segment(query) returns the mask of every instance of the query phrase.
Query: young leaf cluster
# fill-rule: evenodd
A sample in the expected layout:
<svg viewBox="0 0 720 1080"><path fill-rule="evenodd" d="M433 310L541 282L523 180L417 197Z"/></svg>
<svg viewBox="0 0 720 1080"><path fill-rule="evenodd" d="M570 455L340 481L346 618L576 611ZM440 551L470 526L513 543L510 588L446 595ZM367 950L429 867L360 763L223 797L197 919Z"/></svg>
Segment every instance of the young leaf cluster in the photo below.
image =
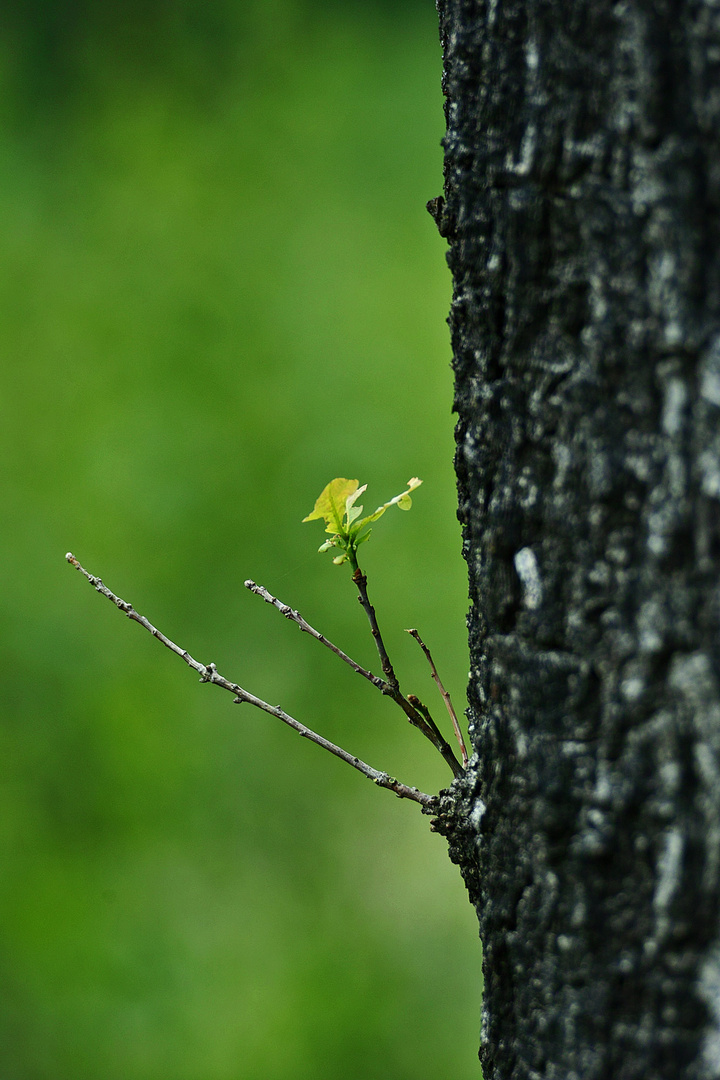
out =
<svg viewBox="0 0 720 1080"><path fill-rule="evenodd" d="M388 508L394 505L403 510L409 510L412 504L411 493L423 482L416 477L409 480L405 491L378 507L372 514L362 517L363 507L356 505L357 499L367 490L367 485L359 486L358 480L335 478L325 487L316 501L312 512L304 518L304 522L320 519L325 521L326 531L331 536L319 548L320 552L337 549L341 552L332 559L337 566L349 560L354 572L358 567L356 553L358 546L369 539L372 530L369 526L380 518Z"/></svg>

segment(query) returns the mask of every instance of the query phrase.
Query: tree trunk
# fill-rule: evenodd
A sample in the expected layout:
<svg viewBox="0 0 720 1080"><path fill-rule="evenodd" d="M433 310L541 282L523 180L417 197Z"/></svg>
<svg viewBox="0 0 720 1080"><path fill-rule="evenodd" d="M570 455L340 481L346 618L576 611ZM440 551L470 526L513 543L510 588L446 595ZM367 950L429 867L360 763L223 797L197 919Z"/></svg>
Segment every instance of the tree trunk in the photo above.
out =
<svg viewBox="0 0 720 1080"><path fill-rule="evenodd" d="M478 911L484 954L485 994L481 1054L486 1080L533 1077L592 1080L720 1078L720 23L717 2L439 0L447 115L445 200L433 204L455 282L451 324L455 367L460 508L470 585L470 736L478 759L448 795L438 827L448 833Z"/></svg>

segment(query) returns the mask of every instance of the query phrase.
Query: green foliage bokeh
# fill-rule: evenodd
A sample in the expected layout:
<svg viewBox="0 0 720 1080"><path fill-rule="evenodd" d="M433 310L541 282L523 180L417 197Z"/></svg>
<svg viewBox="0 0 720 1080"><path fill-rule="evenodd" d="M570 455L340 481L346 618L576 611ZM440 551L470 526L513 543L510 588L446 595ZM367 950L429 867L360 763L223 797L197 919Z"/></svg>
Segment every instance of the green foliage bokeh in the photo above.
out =
<svg viewBox="0 0 720 1080"><path fill-rule="evenodd" d="M475 1077L480 968L475 924L458 875L416 806L399 802L268 717L234 705L99 597L63 560L66 549L194 655L405 782L435 791L451 779L445 764L373 689L242 587L246 576L261 582L369 667L378 665L345 568L332 567L301 520L331 476L359 477L373 506L394 495L411 475L423 478L411 515L391 514L363 559L378 615L404 688L433 700L429 672L404 626L419 626L460 708L466 674L464 573L456 521L444 246L423 206L441 187L440 53L432 4L316 4L279 0L96 5L23 1L7 19L0 45L2 254L2 563L2 813L0 1065L1 1080L368 1080Z"/></svg>

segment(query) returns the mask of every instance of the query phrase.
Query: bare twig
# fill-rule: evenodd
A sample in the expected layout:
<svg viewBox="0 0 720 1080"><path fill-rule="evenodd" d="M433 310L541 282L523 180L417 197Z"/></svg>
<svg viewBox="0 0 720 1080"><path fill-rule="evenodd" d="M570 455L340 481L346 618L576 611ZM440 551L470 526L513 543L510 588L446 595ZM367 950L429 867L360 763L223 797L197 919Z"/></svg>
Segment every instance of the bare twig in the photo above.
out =
<svg viewBox="0 0 720 1080"><path fill-rule="evenodd" d="M463 766L468 767L468 757L463 735L449 694L441 681L429 649L424 642L417 629L412 628L407 631L419 644L429 663L432 677L436 683L445 703L452 722L455 735L461 751Z"/></svg>
<svg viewBox="0 0 720 1080"><path fill-rule="evenodd" d="M386 685L384 680L363 668L322 634L312 627L300 614L297 610L291 608L275 597L266 589L249 579L245 581L245 587L272 605L287 618L297 624L301 631L308 633L317 640L323 644L346 663L357 673L364 677L376 687L382 691Z"/></svg>
<svg viewBox="0 0 720 1080"><path fill-rule="evenodd" d="M66 556L67 561L82 573L94 588L112 602L129 618L138 623L200 675L200 681L215 684L233 693L235 703L247 703L277 718L303 736L352 766L379 786L395 792L398 797L411 800L431 808L437 803L436 797L424 793L415 788L404 785L386 773L375 769L305 726L278 707L271 705L220 675L214 664L203 665L151 624L145 617L136 612L132 605L120 598L104 585L101 579L90 574L69 552Z"/></svg>

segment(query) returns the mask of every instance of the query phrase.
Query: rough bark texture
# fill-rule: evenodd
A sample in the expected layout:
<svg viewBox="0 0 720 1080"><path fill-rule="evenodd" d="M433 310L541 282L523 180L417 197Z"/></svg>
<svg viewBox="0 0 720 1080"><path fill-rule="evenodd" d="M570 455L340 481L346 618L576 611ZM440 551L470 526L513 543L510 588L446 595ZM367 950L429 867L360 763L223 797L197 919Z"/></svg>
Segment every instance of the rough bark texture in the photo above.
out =
<svg viewBox="0 0 720 1080"><path fill-rule="evenodd" d="M447 241L455 289L451 317L459 421L457 467L470 585L471 731L478 762L449 798L463 827L450 836L478 910L484 953L485 996L481 1054L486 1080L531 1078L639 1080L720 1077L720 5L716 1L439 0L447 114L445 203L432 208Z"/></svg>

